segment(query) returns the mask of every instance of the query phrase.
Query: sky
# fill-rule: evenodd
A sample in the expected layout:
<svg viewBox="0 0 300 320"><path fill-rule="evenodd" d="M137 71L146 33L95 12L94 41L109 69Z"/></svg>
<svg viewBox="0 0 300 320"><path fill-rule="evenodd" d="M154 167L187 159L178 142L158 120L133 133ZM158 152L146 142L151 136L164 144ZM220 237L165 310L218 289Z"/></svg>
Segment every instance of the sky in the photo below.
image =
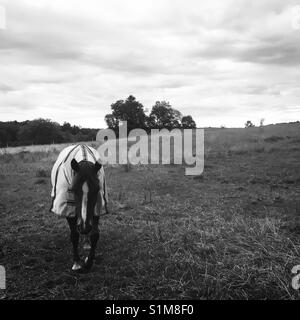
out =
<svg viewBox="0 0 300 320"><path fill-rule="evenodd" d="M156 101L167 101L184 115L191 115L199 127L210 126L242 127L248 119L257 125L263 117L266 124L300 120L300 0L266 0L262 1L226 0L219 1L183 0L32 0L0 0L0 121L27 120L43 117L62 123L66 121L83 127L106 128L104 118L110 111L111 104L132 94L149 112Z"/></svg>

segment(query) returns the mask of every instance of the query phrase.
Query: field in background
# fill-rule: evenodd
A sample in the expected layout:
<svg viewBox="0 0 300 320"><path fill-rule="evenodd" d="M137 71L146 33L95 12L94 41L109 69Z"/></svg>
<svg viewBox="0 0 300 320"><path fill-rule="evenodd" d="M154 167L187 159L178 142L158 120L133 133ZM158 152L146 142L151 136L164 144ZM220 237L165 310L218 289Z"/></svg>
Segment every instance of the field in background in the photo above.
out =
<svg viewBox="0 0 300 320"><path fill-rule="evenodd" d="M0 264L5 266L7 271L7 289L3 298L42 299L90 298L95 299L255 299L299 299L300 294L291 287L291 267L300 264L300 144L300 123L244 129L206 129L205 134L205 167L203 175L194 177L184 176L184 166L172 165L107 166L106 171L109 193L111 214L101 217L100 228L101 234L97 252L96 263L91 273L79 275L71 274L71 246L67 223L49 212L51 187L50 172L59 151L66 145L37 146L0 150ZM88 145L98 146L94 142Z"/></svg>

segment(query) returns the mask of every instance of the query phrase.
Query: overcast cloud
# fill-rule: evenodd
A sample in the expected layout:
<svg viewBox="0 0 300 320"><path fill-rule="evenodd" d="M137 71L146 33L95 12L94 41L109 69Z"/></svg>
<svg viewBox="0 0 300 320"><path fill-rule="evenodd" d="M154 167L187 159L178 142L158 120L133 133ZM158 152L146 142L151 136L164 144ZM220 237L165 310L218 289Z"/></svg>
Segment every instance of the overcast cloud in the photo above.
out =
<svg viewBox="0 0 300 320"><path fill-rule="evenodd" d="M263 1L224 0L220 1L178 0L90 0L42 0L0 1L6 12L6 29L0 29L0 121L33 119L40 117L48 118L62 123L66 121L86 127L105 127L104 116L110 112L110 104L119 99L126 99L131 93L149 110L157 100L167 100L184 114L191 114L199 126L242 126L248 119L258 124L261 118L265 118L267 123L284 122L300 120L300 31L292 27L293 9L300 1L267 0Z"/></svg>

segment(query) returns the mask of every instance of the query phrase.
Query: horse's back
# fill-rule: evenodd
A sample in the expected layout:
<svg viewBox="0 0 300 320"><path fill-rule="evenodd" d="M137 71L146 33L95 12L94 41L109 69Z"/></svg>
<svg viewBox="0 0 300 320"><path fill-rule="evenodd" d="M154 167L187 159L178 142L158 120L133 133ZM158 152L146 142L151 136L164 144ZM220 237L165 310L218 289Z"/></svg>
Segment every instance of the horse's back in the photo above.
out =
<svg viewBox="0 0 300 320"><path fill-rule="evenodd" d="M62 162L66 159L67 155L71 152L71 150L75 148L75 145L72 145L65 148L60 152L56 161L53 166L51 173L51 180L52 186L54 186L56 178L57 171Z"/></svg>

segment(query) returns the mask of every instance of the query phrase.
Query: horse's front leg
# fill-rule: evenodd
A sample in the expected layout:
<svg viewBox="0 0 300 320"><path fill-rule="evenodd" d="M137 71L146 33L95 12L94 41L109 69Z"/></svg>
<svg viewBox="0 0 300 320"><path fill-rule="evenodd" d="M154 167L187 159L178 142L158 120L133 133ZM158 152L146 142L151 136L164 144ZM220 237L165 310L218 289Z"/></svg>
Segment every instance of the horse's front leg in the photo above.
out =
<svg viewBox="0 0 300 320"><path fill-rule="evenodd" d="M93 217L93 224L90 237L90 244L91 246L89 254L85 262L85 268L89 270L90 270L93 265L93 264L95 257L95 252L97 245L97 244L99 237L99 227L98 225L99 221L99 217Z"/></svg>
<svg viewBox="0 0 300 320"><path fill-rule="evenodd" d="M82 267L80 263L80 257L78 252L79 234L78 230L77 229L77 218L75 217L70 217L66 219L69 225L70 231L70 239L72 244L73 250L73 264L72 269L73 271L77 271L81 269Z"/></svg>

